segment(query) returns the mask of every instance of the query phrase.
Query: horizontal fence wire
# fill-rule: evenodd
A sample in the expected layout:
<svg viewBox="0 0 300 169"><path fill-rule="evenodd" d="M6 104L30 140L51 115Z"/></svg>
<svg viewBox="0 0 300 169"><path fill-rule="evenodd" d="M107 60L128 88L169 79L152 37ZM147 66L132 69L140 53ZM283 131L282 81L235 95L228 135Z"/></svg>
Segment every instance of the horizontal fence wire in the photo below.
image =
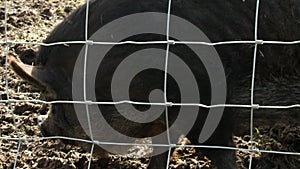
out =
<svg viewBox="0 0 300 169"><path fill-rule="evenodd" d="M5 41L0 41L0 45L5 46L5 52L6 58L5 67L5 71L8 72L8 58L9 46L21 44L24 45L35 45L48 47L62 45L67 46L75 44L79 44L86 45L85 56L85 61L83 77L84 89L86 89L86 64L88 48L89 45L127 45L125 44L141 45L158 44L167 45L164 86L164 103L159 103L139 102L128 100L124 100L108 102L101 102L91 101L86 99L86 90L84 90L84 101L74 101L58 100L54 101L32 100L24 100L10 99L8 90L9 90L7 77L5 80L6 85L5 90L7 96L7 100L0 100L0 103L5 104L22 103L20 102L47 104L85 104L88 118L91 140L82 139L62 136L42 137L35 138L29 137L21 137L17 138L9 137L0 137L0 140L18 141L18 144L13 168L16 168L22 142L27 142L57 139L76 141L92 144L88 166L90 168L95 144L96 145L109 145L132 146L140 146L167 147L169 148L168 159L170 159L171 148L181 147L196 148L219 149L250 152L249 168L251 169L253 153L267 153L271 154L294 155L300 156L300 152L273 151L271 150L261 150L253 148L253 117L255 109L287 109L300 108L300 104L286 105L260 105L254 102L254 95L255 69L257 50L258 45L296 45L300 44L300 40L290 41L274 41L270 40L266 41L257 37L259 9L259 0L257 0L254 26L255 24L254 40L225 41L219 42L206 42L170 40L169 37L171 4L172 0L169 0L167 15L168 13L167 26L167 39L163 41L145 41L141 42L137 41L109 42L94 41L88 39L89 0L87 0L86 7L85 32L85 41L71 41L47 43L39 42L17 41L12 41L8 39L7 28L7 18L8 20L7 12L8 8L7 0L5 0L4 7L5 5L5 12L4 16L5 22L4 27L5 37ZM91 105L118 105L120 104L127 104L152 106L165 106L166 110L170 107L175 106L195 106L205 108L216 108L220 107L239 108L247 108L251 109L250 118L250 137L251 147L247 149L245 148L228 147L224 146L196 145L185 145L171 144L169 133L168 131L168 144L147 144L129 143L107 142L103 142L93 139L90 122L88 106ZM222 104L208 105L196 103L175 103L167 101L166 92L167 89L166 85L167 81L168 55L170 45L177 45L175 44L196 45L214 46L240 44L254 44L253 64L251 86L251 99L250 104ZM168 113L166 113L166 121L168 125ZM165 167L168 168L169 162L168 162ZM11 112L13 116L15 115Z"/></svg>
<svg viewBox="0 0 300 169"><path fill-rule="evenodd" d="M251 152L260 153L279 154L288 155L300 155L300 153L296 152L281 151L265 150L255 149L251 150L244 148L231 147L223 146L202 145L188 145L168 144L155 144L137 143L133 143L113 142L103 142L95 140L89 140L76 138L61 136L52 136L50 137L36 137L38 138L28 137L13 138L11 137L0 137L0 140L14 141L29 142L33 142L45 140L50 140L57 139L75 141L99 145L109 145L130 146L144 146L163 147L167 147L176 148L180 147L195 148L216 149L230 150L239 151Z"/></svg>
<svg viewBox="0 0 300 169"><path fill-rule="evenodd" d="M254 105L248 104L221 104L207 105L199 103L182 103L166 102L168 103L160 102L140 102L128 100L124 100L112 102L107 102L87 101L77 101L57 100L53 101L35 100L25 100L10 99L6 100L0 100L0 103L20 103L24 102L29 103L53 104L76 104L97 105L111 105L130 104L134 105L155 106L166 106L170 107L175 106L194 106L204 108L217 108L221 107L234 108L244 108L265 109L287 109L300 108L300 104L284 105L276 105L278 106L270 105L266 105L252 104Z"/></svg>
<svg viewBox="0 0 300 169"><path fill-rule="evenodd" d="M159 41L140 41L142 42L137 41L133 41L113 42L105 42L89 40L85 41L75 41L55 42L50 43L36 42L30 42L12 41L6 40L8 41L0 41L1 46L2 45L18 45L16 44L23 45L31 45L46 46L46 47L62 45L66 46L74 44L78 44L99 45L124 45L128 44L141 45L166 44L175 45L177 44L194 45L217 46L223 45L244 44L257 44L261 45L265 44L274 45L295 45L300 44L300 40L292 41L278 41L250 40L229 41L215 42L204 42L184 41L171 40Z"/></svg>

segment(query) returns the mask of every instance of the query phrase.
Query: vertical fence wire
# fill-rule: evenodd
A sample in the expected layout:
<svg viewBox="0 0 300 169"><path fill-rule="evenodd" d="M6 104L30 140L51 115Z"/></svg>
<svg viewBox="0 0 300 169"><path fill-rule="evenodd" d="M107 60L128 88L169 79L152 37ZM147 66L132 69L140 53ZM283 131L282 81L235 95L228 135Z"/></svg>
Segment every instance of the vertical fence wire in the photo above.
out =
<svg viewBox="0 0 300 169"><path fill-rule="evenodd" d="M5 47L5 85L5 89L6 99L9 100L10 98L9 94L8 75L8 57L9 57L8 34L7 24L8 18L8 11L9 7L8 2L9 1L5 0L4 9L4 35L6 44ZM15 127L15 131L14 131L17 135L18 139L19 138L16 150L15 157L13 165L13 169L15 169L17 166L18 159L20 151L22 139L20 138L20 134L18 129L16 123L15 115L12 109L12 103L8 102L7 105L8 105L8 109L10 112L12 116L13 126ZM2 138L1 141L2 143Z"/></svg>
<svg viewBox="0 0 300 169"><path fill-rule="evenodd" d="M86 43L85 47L84 60L84 65L83 82L83 88L84 94L83 92L84 102L87 102L87 93L86 95L87 89L86 85L87 81L87 67L88 53L89 43ZM94 140L93 133L91 125L90 115L89 108L89 104L85 104L85 107L88 124L89 130L90 138L93 142L91 147L90 154L89 158L88 169L90 169L93 155L94 147ZM86 7L85 24L85 41L87 42L89 37L88 36L89 17L89 8L90 8L89 4L89 0L87 0L86 3Z"/></svg>
<svg viewBox="0 0 300 169"><path fill-rule="evenodd" d="M17 167L17 163L20 151L22 140L23 139L19 138L17 149L16 156L14 162L13 169L15 169Z"/></svg>
<svg viewBox="0 0 300 169"><path fill-rule="evenodd" d="M257 52L258 44L259 43L255 43L254 49L253 60L252 74L251 85L251 102L252 108L251 106L250 123L250 147L251 153L250 151L249 167L247 168L251 169L252 168L253 154L252 149L253 151L253 130L254 112L254 107L255 107L254 103L254 99L255 81L256 64L257 56ZM255 15L254 32L254 40L257 42L258 42L258 36L257 38L258 28L259 10L259 5L260 1L258 0L256 2Z"/></svg>
<svg viewBox="0 0 300 169"><path fill-rule="evenodd" d="M175 42L179 44L195 44L212 46L225 44L248 43L254 43L253 62L251 84L251 105L220 105L218 106L231 107L229 106L238 107L251 107L250 118L250 148L247 149L250 154L249 165L249 169L251 169L252 165L254 149L253 142L254 144L253 134L254 108L265 108L269 109L274 108L299 108L300 104L284 106L260 106L254 104L255 77L256 67L257 51L258 45L262 44L262 40L258 40L257 34L258 30L259 13L260 1L258 0L256 2L255 14L254 41L233 41L209 43L205 42ZM155 42L118 42L114 43L108 42L93 42L93 44L112 44L116 45L129 44L166 44L165 66L164 77L164 103L159 105L165 105L166 125L168 144L168 158L166 168L168 168L171 155L171 149L178 146L172 144L170 139L168 106L169 106L167 95L167 85L168 65L170 44L174 44L170 40L169 33L170 35L170 24L172 0L168 0L168 8L166 38L166 42L159 41ZM85 28L85 42L78 41L68 42L60 42L49 44L34 42L32 44L37 44L47 46L62 44L66 44L81 43L85 44L84 68L83 73L83 91L85 108L88 121L91 143L90 141L91 146L88 169L90 169L92 160L95 143L91 126L89 110L90 101L87 98L86 83L88 51L88 46L91 45L88 39L89 7L89 0L87 0L86 5ZM13 103L17 103L21 102L9 98L8 67L9 45L14 44L31 44L30 42L13 42L9 41L7 29L8 11L9 8L7 0L4 3L5 8L4 17L4 33L5 41L0 43L5 45L5 72L6 76L5 81L5 92L8 100L1 100L1 103L7 103L11 108ZM1 138L0 137L1 143L4 139L18 141L16 153L13 168L17 168L18 157L20 153L21 145L24 139L20 137L20 133L16 127L16 131L18 138L3 138L0 130ZM300 152L283 152L279 151L257 150L254 152L270 153L279 154L296 155L300 156ZM264 41L265 44L281 44L285 45L296 44L300 44L300 39L295 41L288 42L280 41ZM195 145L185 146L188 147L199 147L216 148L248 151L246 150L237 148L213 146L207 146L203 145L199 146ZM176 105L187 106L213 107L214 105L209 106L192 103L188 104L179 103ZM81 140L68 137L58 137L43 137L40 139L50 139L57 138L81 141ZM60 102L48 102L36 100L29 100L29 102L34 102L38 101L41 103L58 103ZM146 104L144 103L129 101L124 101L124 103L137 104ZM17 127L14 114L11 110L14 126ZM100 103L94 103L97 104L119 104L122 102ZM65 101L69 103L76 104L76 101L69 102ZM114 143L117 145L122 145L122 143ZM28 100L20 100L24 102L28 102ZM156 103L149 103L149 105L153 105Z"/></svg>
<svg viewBox="0 0 300 169"><path fill-rule="evenodd" d="M166 127L167 135L167 139L169 146L167 159L166 168L167 169L169 168L169 164L171 151L171 143L169 127L169 117L168 106L167 89L167 83L168 71L169 53L170 47L170 43L167 43L166 49L165 60L164 80L164 103L166 104L165 109ZM166 38L167 42L169 42L170 30L170 19L172 3L172 0L168 0L167 19L166 28L167 26L166 33Z"/></svg>

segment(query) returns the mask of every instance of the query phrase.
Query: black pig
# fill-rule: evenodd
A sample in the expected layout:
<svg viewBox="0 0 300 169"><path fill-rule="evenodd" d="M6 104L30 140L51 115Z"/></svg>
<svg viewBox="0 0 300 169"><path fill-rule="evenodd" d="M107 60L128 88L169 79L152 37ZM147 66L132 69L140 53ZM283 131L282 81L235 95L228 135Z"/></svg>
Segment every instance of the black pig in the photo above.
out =
<svg viewBox="0 0 300 169"><path fill-rule="evenodd" d="M216 0L174 0L171 4L171 14L184 19L195 25L206 34L210 41L215 42L233 40L254 40L254 25L256 4L255 0L230 0L226 1ZM72 100L72 78L75 64L80 51L84 48L84 44L71 44L46 47L42 46L39 50L37 57L36 66L25 65L10 56L9 63L13 70L24 79L45 92L47 100ZM259 10L258 39L289 41L300 39L300 1L288 0L284 1L278 0L261 2ZM88 38L92 36L95 32L107 24L121 17L136 13L153 12L168 13L168 0L149 0L145 1L135 0L94 0L89 2ZM249 104L249 98L240 101L235 89L240 88L249 93L249 88L243 87L243 83L251 84L251 80L254 45L249 44L239 45L224 45L215 47L223 64L227 83L227 104L233 101L244 104ZM274 77L285 79L296 75L300 72L299 45L280 48L271 45L267 45L259 48L256 75L256 81L260 83L268 82L268 84L279 83ZM96 101L113 101L110 92L110 82L115 69L121 61L132 53L143 49L152 48L166 49L166 44L156 44L138 45L129 44L114 46L106 55L96 77ZM73 104L53 104L49 116L42 125L43 133L47 136L59 135L86 139L90 139L81 126L75 112ZM122 117L112 105L99 105L107 122L123 134L137 138L156 136L164 131L166 127L164 114L154 121L142 124L129 121ZM86 5L83 5L56 27L45 41L45 43L72 41L85 41L85 27ZM176 44L170 46L170 51L180 56L191 69L196 79L201 97L201 103L208 105L212 104L209 78L202 63L195 59L195 54L186 45ZM143 77L137 76L132 82L130 90L130 100L149 102L148 96L151 90L158 89L164 89L164 72L154 71L143 74ZM207 145L232 146L232 113L226 108L222 119L214 133L205 143ZM217 166L224 169L235 168L235 159L233 151L225 150L202 150L206 155L210 157ZM198 144L199 135L206 119L203 115L208 113L208 109L200 109L195 123L187 136L193 144ZM167 94L168 100L174 102L181 102L178 84L168 75ZM149 33L141 35L134 35L121 41L164 41L166 36ZM166 153L152 157L149 168L163 168L166 163ZM170 126L174 122L178 114L179 106L169 107L169 116ZM107 152L97 145L94 154L103 158L107 158ZM82 147L89 151L91 145L77 142ZM148 110L148 106L134 106L141 111Z"/></svg>

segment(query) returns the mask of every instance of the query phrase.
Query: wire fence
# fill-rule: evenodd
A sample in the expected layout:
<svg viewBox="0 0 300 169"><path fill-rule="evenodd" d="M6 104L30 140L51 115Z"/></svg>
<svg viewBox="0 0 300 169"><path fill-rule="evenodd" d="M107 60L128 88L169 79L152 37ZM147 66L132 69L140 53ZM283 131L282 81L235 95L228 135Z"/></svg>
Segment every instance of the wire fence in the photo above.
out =
<svg viewBox="0 0 300 169"><path fill-rule="evenodd" d="M155 44L162 44L167 45L165 60L164 90L167 91L168 58L169 54L169 49L171 45L182 44L204 45L209 46L240 44L254 44L253 59L251 86L251 102L249 105L233 104L224 104L208 105L196 103L178 103L168 102L166 91L164 94L164 103L144 102L139 102L128 100L113 102L94 102L87 99L86 90L84 90L84 101L75 101L58 100L54 101L32 100L22 100L10 99L8 92L9 88L7 78L6 81L6 87L5 87L7 98L6 100L0 100L0 103L6 103L10 106L9 104L27 102L49 104L81 104L86 105L87 114L91 140L87 140L62 136L44 137L37 138L23 137L16 138L8 137L0 137L0 140L5 140L18 141L18 144L13 168L16 168L22 142L29 141L38 141L52 139L62 139L88 143L92 144L89 161L88 168L90 168L95 144L98 145L118 145L125 146L132 145L130 146L141 145L159 147L169 147L168 162L170 161L171 152L171 148L180 147L182 146L187 147L202 148L217 149L236 150L245 151L250 153L250 158L249 169L252 167L252 163L253 153L267 153L287 155L295 155L300 156L300 152L289 152L281 151L263 150L255 149L252 144L253 142L253 129L254 111L257 109L285 109L300 108L300 104L288 105L279 105L275 106L267 105L260 105L254 102L255 74L256 69L257 51L259 45L270 44L291 45L300 44L300 40L292 41L267 41L257 38L259 18L260 0L256 1L255 21L253 24L255 25L254 40L236 41L212 42L213 43L205 42L179 41L169 40L170 22L171 8L172 0L169 0L167 15L168 13L167 24L167 37L165 41L150 41L140 42L134 41L112 42L97 42L89 40L88 34L89 12L89 0L87 0L86 6L85 27L85 41L72 41L48 43L20 41L12 41L8 39L7 32L7 19L8 21L7 11L9 7L6 0L5 3L5 23L4 27L5 37L5 41L0 41L0 45L5 45L6 62L5 67L6 73L8 70L8 60L9 46L19 44L32 45L49 46L75 44L86 44L85 54L84 75L84 89L86 89L86 84L87 54L89 45L117 45L132 44L136 45ZM170 137L168 129L168 108L172 106L196 106L204 108L231 107L229 108L249 108L251 111L249 124L250 124L251 147L249 149L232 147L200 145L182 145L172 144L170 141ZM136 105L157 106L165 106L168 138L168 144L142 144L128 143L106 142L97 141L93 139L93 134L91 130L91 125L88 106L91 105L112 105L125 104L123 103ZM169 163L165 165L168 169Z"/></svg>

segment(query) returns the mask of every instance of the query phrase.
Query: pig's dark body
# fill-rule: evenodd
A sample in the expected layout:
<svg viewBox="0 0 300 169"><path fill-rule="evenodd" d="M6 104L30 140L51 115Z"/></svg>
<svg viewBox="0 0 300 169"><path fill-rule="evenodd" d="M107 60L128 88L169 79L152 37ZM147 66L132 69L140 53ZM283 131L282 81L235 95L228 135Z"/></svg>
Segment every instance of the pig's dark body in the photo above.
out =
<svg viewBox="0 0 300 169"><path fill-rule="evenodd" d="M255 0L246 1L236 0L223 1L219 0L173 0L171 14L184 18L195 25L207 35L212 42L235 40L254 40ZM300 19L300 1L286 0L274 0L272 1L262 1L260 9L258 39L269 40L280 40L285 41L300 39ZM49 71L52 77L47 77L43 80L56 95L55 100L72 100L71 87L73 70L78 54L84 45L78 45L44 47L40 48L37 58L37 63ZM111 21L130 14L145 12L167 12L168 0L98 0L90 2L88 32L89 37L100 28ZM228 104L233 100L239 103L249 104L250 97L240 101L234 91L244 83L250 84L252 70L253 50L253 45L225 45L216 47L224 66L227 79ZM286 47L266 46L260 49L266 55L262 56L258 52L257 75L257 81L262 83L265 81L272 82L271 76L281 78L291 77L299 73L299 45ZM53 110L49 117L43 124L43 130L48 135L63 135L73 137L87 138L78 121L72 105L57 104L52 106ZM85 5L76 11L57 27L45 41L47 43L65 41L74 41L85 40ZM225 111L222 120L214 134L205 144L210 145L231 146L232 122L231 112ZM122 123L129 125L125 127L129 136L144 137L151 136L154 132L146 133L145 129L152 131L153 123L142 125L132 124L121 117L119 121L115 118L111 118L108 116L119 116L111 106L106 116L109 121L123 127ZM102 70L107 69L109 76L111 65L115 65L118 54L125 56L135 51L149 47L150 45L138 46L134 45L115 46L106 60L108 64L103 65ZM209 157L216 163L219 168L234 168L234 155L232 151L217 150L206 152ZM207 88L209 84L206 77L197 77L197 81L201 81L200 90L202 103L210 105L210 96ZM110 77L103 77L99 75L97 79L97 101L110 101L109 93L102 89L101 81L109 80ZM202 115L197 120L188 137L194 144L198 144L197 140L205 119ZM185 58L194 54L181 45L171 47L171 51ZM165 36L148 35L133 38L128 40L164 40ZM203 69L197 69L198 65L196 61L191 60L189 64L195 72L195 76L203 74ZM145 100L145 96L139 93L131 95L133 101ZM163 73L152 79L162 84ZM176 101L178 95L169 91L169 97ZM167 88L171 91L175 86L169 83ZM152 45L152 47L165 48L165 45ZM249 88L242 89L249 94ZM82 143L86 150L90 147ZM171 122L175 119L170 116ZM96 149L95 154L101 151Z"/></svg>

